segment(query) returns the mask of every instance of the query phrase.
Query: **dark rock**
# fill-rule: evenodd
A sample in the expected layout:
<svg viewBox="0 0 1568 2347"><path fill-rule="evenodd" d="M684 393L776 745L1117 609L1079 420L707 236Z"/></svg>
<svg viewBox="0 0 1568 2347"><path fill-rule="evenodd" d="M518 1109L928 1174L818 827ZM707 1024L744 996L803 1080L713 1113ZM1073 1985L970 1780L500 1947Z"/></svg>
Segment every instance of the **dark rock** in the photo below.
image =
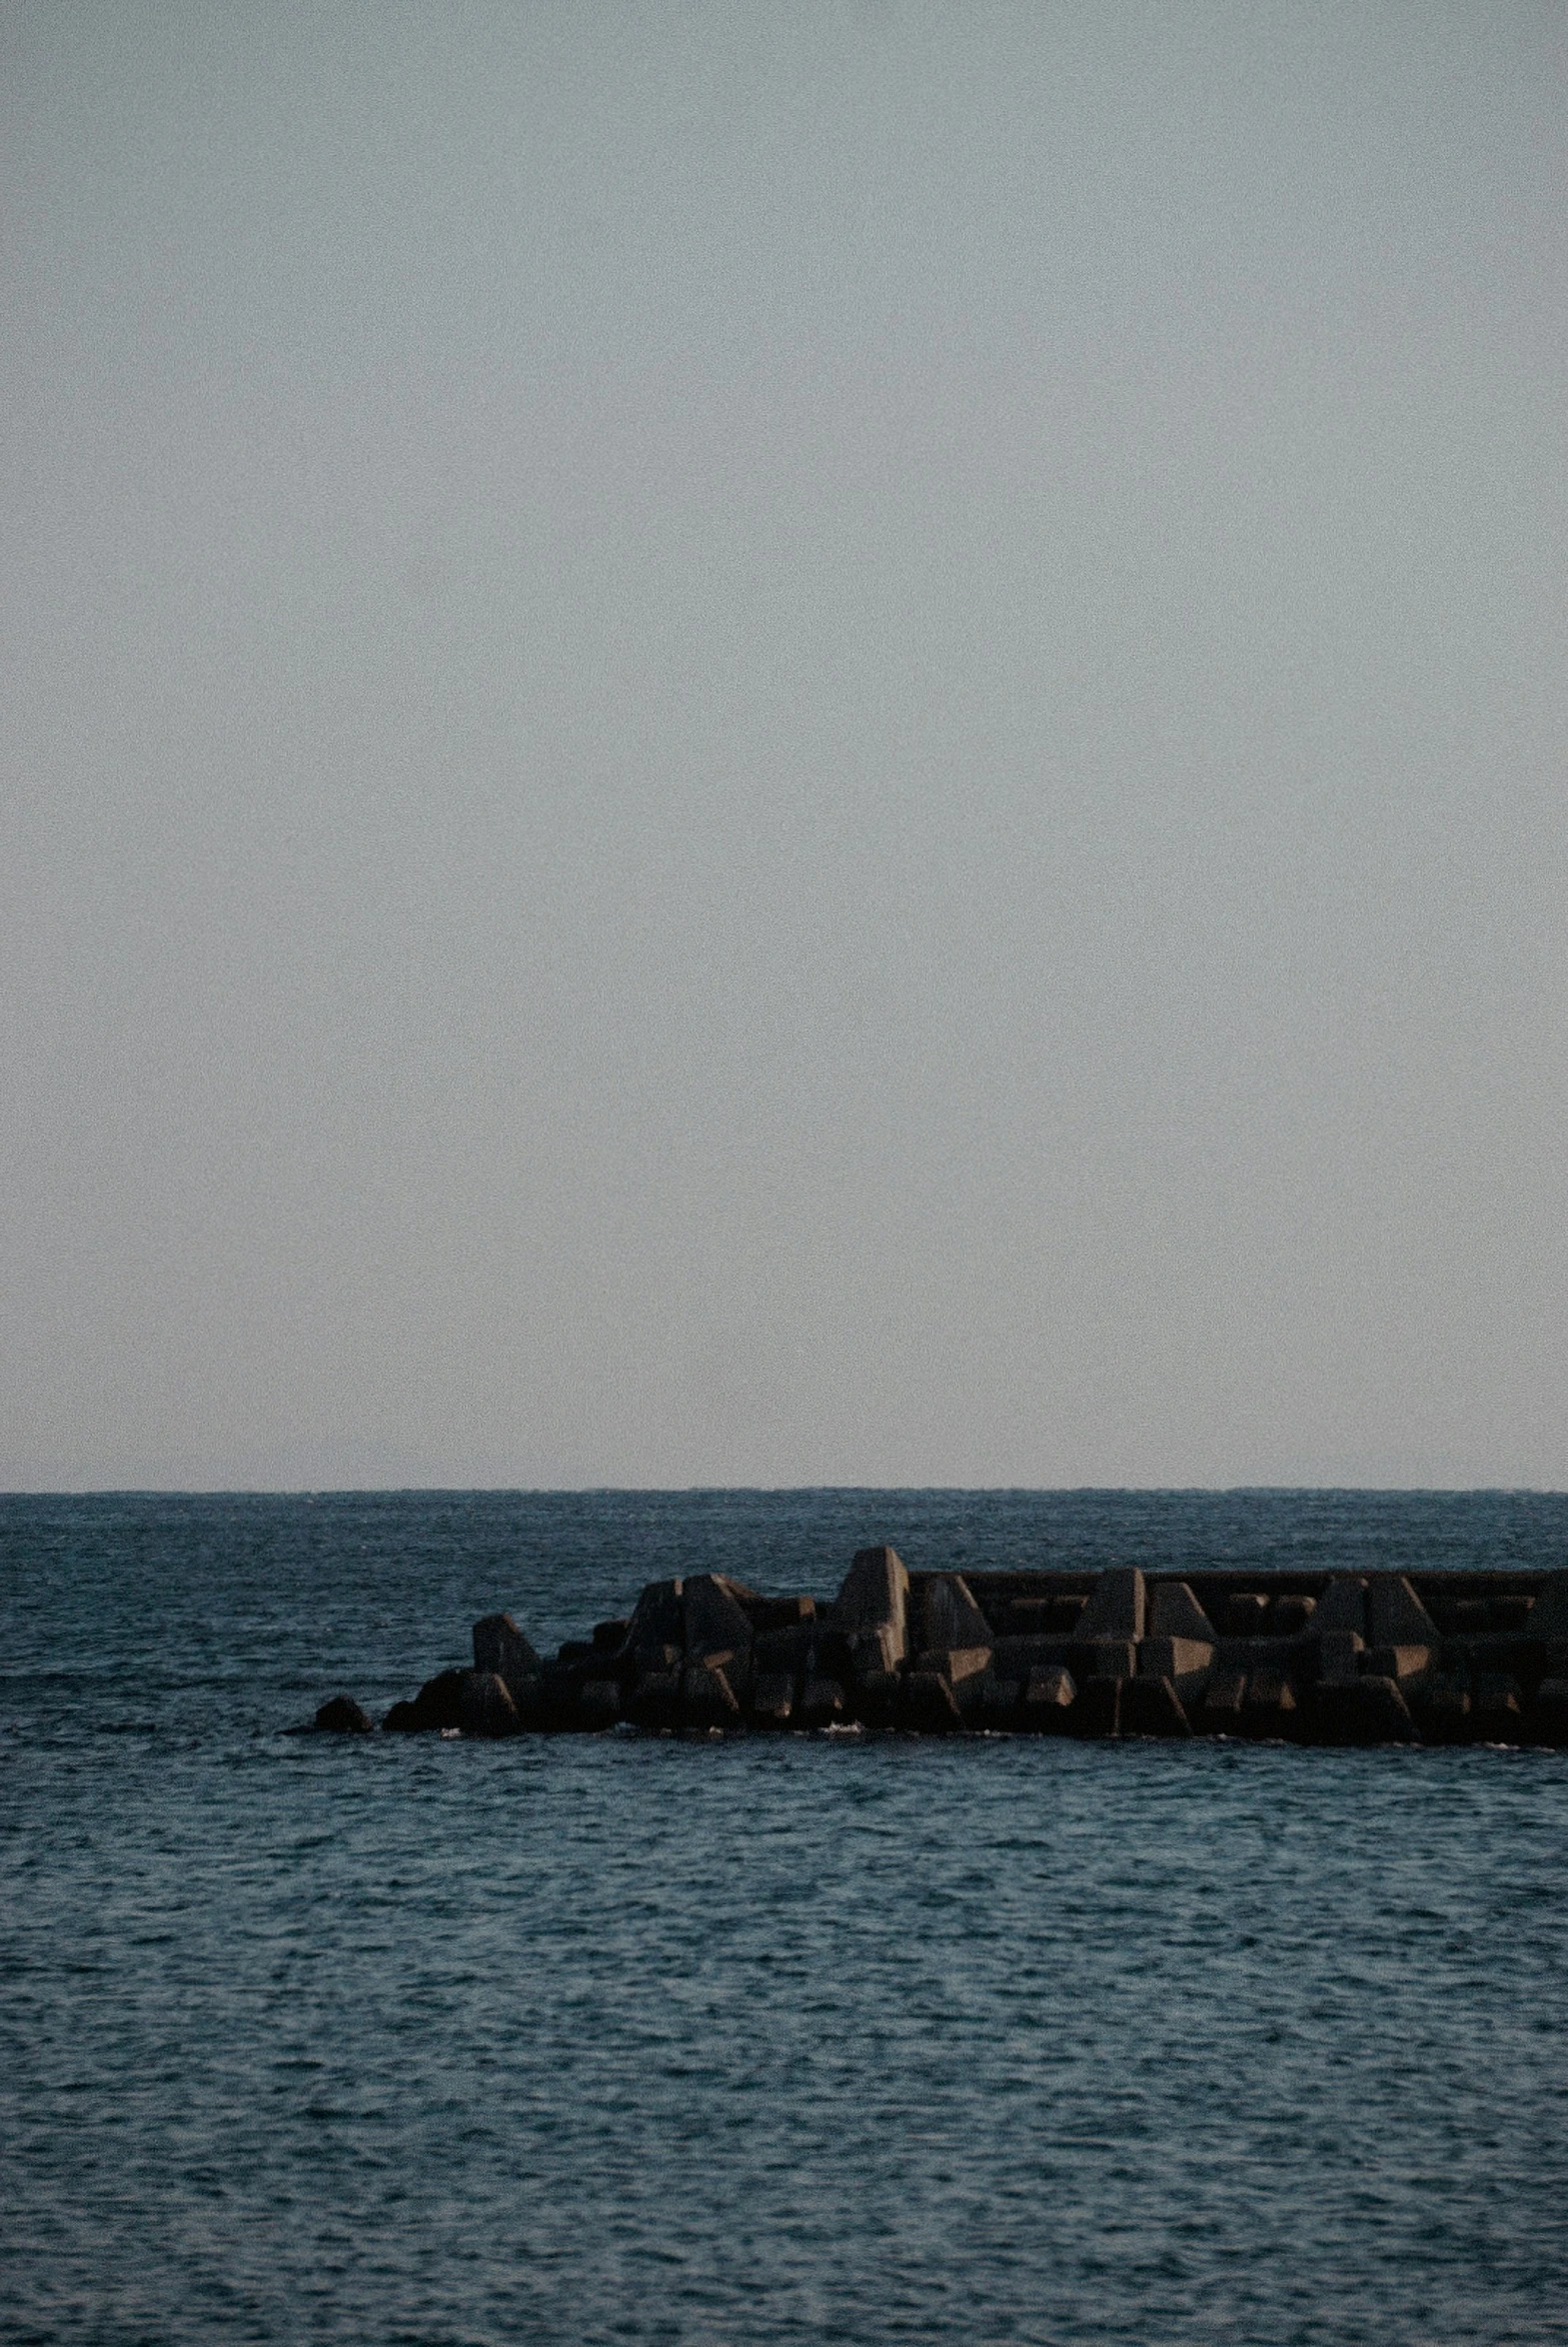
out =
<svg viewBox="0 0 1568 2347"><path fill-rule="evenodd" d="M498 1672L475 1669L461 1674L458 1724L465 1736L495 1738L516 1734L519 1727L518 1711L506 1682Z"/></svg>
<svg viewBox="0 0 1568 2347"><path fill-rule="evenodd" d="M1362 1745L1416 1741L1417 1733L1411 1713L1397 1684L1391 1678L1363 1675L1343 1683L1320 1681L1310 1691L1306 1717L1312 1740L1323 1744Z"/></svg>
<svg viewBox="0 0 1568 2347"><path fill-rule="evenodd" d="M354 1700L343 1694L325 1701L316 1712L313 1724L316 1731L327 1733L365 1734L373 1731L374 1723L369 1714Z"/></svg>
<svg viewBox="0 0 1568 2347"><path fill-rule="evenodd" d="M1183 1737L1192 1733L1186 1712L1170 1678L1141 1675L1125 1683L1121 1690L1119 1729L1123 1736Z"/></svg>
<svg viewBox="0 0 1568 2347"><path fill-rule="evenodd" d="M406 1699L393 1703L382 1722L383 1732L406 1733L419 1731L423 1724L420 1718L416 1702Z"/></svg>
<svg viewBox="0 0 1568 2347"><path fill-rule="evenodd" d="M1215 1629L1187 1582L1157 1582L1148 1595L1146 1633L1147 1637L1206 1642L1211 1646L1217 1643Z"/></svg>
<svg viewBox="0 0 1568 2347"><path fill-rule="evenodd" d="M1291 1594L1278 1597L1274 1600L1270 1613L1269 1626L1274 1635L1289 1637L1301 1635L1310 1628L1316 1607L1314 1598L1308 1595Z"/></svg>
<svg viewBox="0 0 1568 2347"><path fill-rule="evenodd" d="M1493 1625L1498 1631L1518 1633L1532 1627L1531 1617L1535 1600L1529 1593L1500 1594L1492 1602L1491 1612Z"/></svg>
<svg viewBox="0 0 1568 2347"><path fill-rule="evenodd" d="M555 1660L560 1664L575 1665L599 1659L598 1651L591 1640L565 1640L559 1648Z"/></svg>
<svg viewBox="0 0 1568 2347"><path fill-rule="evenodd" d="M1084 1645L1102 1640L1135 1641L1145 1633L1145 1584L1143 1572L1135 1567L1111 1567L1099 1573L1075 1625L1075 1640Z"/></svg>
<svg viewBox="0 0 1568 2347"><path fill-rule="evenodd" d="M619 1653L625 1643L631 1625L629 1619L619 1618L602 1621L595 1625L592 1634L592 1643L596 1653L604 1655Z"/></svg>
<svg viewBox="0 0 1568 2347"><path fill-rule="evenodd" d="M510 1613L501 1612L483 1618L473 1625L474 1666L477 1670L496 1673L505 1681L515 1703L521 1699L526 1682L539 1679L544 1666L541 1658Z"/></svg>

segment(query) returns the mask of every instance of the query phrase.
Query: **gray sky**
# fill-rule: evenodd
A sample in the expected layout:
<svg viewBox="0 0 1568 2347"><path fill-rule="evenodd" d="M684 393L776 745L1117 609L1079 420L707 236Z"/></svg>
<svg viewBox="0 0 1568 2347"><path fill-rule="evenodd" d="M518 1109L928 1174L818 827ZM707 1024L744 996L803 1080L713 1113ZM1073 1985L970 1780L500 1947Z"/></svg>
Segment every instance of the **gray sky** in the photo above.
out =
<svg viewBox="0 0 1568 2347"><path fill-rule="evenodd" d="M1550 4L1289 5L153 7L120 0L0 11L0 1479L8 1484L1378 1481L1568 1484L1568 699L1565 662L1568 9Z"/></svg>

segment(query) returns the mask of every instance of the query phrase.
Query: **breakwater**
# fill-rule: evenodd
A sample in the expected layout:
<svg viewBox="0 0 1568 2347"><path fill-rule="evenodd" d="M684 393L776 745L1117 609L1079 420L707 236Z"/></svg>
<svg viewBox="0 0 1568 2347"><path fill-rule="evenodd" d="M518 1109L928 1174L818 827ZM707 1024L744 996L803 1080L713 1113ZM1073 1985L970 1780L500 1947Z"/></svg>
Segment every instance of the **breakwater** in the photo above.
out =
<svg viewBox="0 0 1568 2347"><path fill-rule="evenodd" d="M1164 1575L1125 1565L1104 1570L910 1573L892 1548L858 1550L834 1598L764 1595L730 1575L710 1573L649 1583L629 1616L605 1620L546 1659L508 1612L488 1615L473 1626L473 1665L442 1670L386 1714L384 1730L485 1736L604 1731L624 1723L655 1733L817 1730L840 1726L919 1733L1018 1732L1098 1737L1212 1734L1327 1744L1500 1742L1568 1746L1568 1573L1250 1573L1233 1570ZM323 1731L368 1732L375 1723L350 1697L324 1702L313 1724Z"/></svg>

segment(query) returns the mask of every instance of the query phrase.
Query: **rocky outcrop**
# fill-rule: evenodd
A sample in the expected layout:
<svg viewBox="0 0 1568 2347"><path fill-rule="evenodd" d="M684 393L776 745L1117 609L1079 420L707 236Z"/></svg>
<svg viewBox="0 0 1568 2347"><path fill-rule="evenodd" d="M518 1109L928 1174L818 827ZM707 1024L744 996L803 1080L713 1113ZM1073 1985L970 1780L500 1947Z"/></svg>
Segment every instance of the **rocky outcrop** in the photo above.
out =
<svg viewBox="0 0 1568 2347"><path fill-rule="evenodd" d="M621 1725L666 1735L859 1727L947 1735L967 1731L1171 1738L1198 1735L1322 1744L1568 1744L1568 1574L1423 1575L1378 1571L1263 1576L1189 1569L1180 1576L1115 1565L1099 1573L909 1572L891 1547L857 1550L833 1600L764 1594L729 1573L708 1573L647 1584L633 1609L543 1658L510 1613L491 1613L473 1626L474 1667L442 1671L386 1715L386 1729L494 1738L525 1732L604 1732ZM367 1715L341 1696L322 1706L316 1725L331 1732L366 1732Z"/></svg>

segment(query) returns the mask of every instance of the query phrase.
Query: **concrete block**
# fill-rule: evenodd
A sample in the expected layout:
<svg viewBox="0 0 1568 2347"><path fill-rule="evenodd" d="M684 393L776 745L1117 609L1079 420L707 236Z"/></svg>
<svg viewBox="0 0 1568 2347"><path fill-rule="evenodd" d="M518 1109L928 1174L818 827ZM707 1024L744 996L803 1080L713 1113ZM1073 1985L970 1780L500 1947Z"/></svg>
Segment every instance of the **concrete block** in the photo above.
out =
<svg viewBox="0 0 1568 2347"><path fill-rule="evenodd" d="M1068 1733L1089 1738L1113 1737L1119 1734L1120 1704L1126 1680L1114 1677L1100 1677L1087 1680L1080 1685L1077 1696L1066 1715Z"/></svg>
<svg viewBox="0 0 1568 2347"><path fill-rule="evenodd" d="M857 1550L828 1614L833 1626L848 1633L884 1625L891 1631L895 1660L902 1660L907 1648L908 1573L895 1551L886 1545Z"/></svg>
<svg viewBox="0 0 1568 2347"><path fill-rule="evenodd" d="M916 1732L927 1733L951 1732L962 1725L961 1716L952 1686L944 1672L916 1668L903 1680L899 1710L900 1724Z"/></svg>
<svg viewBox="0 0 1568 2347"><path fill-rule="evenodd" d="M501 1612L484 1617L473 1625L472 1637L475 1669L500 1675L516 1703L525 1681L538 1679L543 1671L543 1660L509 1612Z"/></svg>
<svg viewBox="0 0 1568 2347"><path fill-rule="evenodd" d="M755 1639L767 1633L795 1626L813 1619L817 1611L816 1599L810 1595L773 1597L750 1595L740 1598L752 1622Z"/></svg>
<svg viewBox="0 0 1568 2347"><path fill-rule="evenodd" d="M475 1669L462 1674L457 1723L465 1736L495 1738L516 1734L519 1726L518 1711L506 1682L497 1671Z"/></svg>
<svg viewBox="0 0 1568 2347"><path fill-rule="evenodd" d="M1070 1672L1062 1665L1050 1665L1031 1673L1023 1687L1022 1712L1024 1724L1042 1732L1062 1732L1066 1725L1066 1716L1075 1699L1076 1689Z"/></svg>
<svg viewBox="0 0 1568 2347"><path fill-rule="evenodd" d="M1356 1631L1319 1628L1317 1635L1319 1678L1328 1683L1344 1683L1356 1679L1359 1669L1359 1659L1364 1649L1364 1640Z"/></svg>
<svg viewBox="0 0 1568 2347"><path fill-rule="evenodd" d="M1196 1723L1203 1732L1239 1733L1246 1685L1246 1673L1227 1667L1218 1667L1211 1674L1196 1713Z"/></svg>
<svg viewBox="0 0 1568 2347"><path fill-rule="evenodd" d="M843 1718L845 1710L843 1689L837 1680L819 1675L809 1675L803 1681L795 1711L795 1725L807 1728L823 1728Z"/></svg>
<svg viewBox="0 0 1568 2347"><path fill-rule="evenodd" d="M1454 1680L1429 1681L1406 1695L1423 1744L1451 1744L1471 1741L1471 1702L1468 1690Z"/></svg>
<svg viewBox="0 0 1568 2347"><path fill-rule="evenodd" d="M1526 1715L1527 1739L1532 1743L1560 1747L1568 1746L1568 1675L1543 1678Z"/></svg>
<svg viewBox="0 0 1568 2347"><path fill-rule="evenodd" d="M890 1672L867 1672L856 1677L849 1703L851 1715L866 1726L880 1729L895 1726L901 1685L899 1674Z"/></svg>
<svg viewBox="0 0 1568 2347"><path fill-rule="evenodd" d="M1145 1637L1217 1643L1217 1635L1213 1625L1186 1582L1156 1582L1148 1592Z"/></svg>
<svg viewBox="0 0 1568 2347"><path fill-rule="evenodd" d="M1122 1680L1134 1677L1138 1647L1133 1641L1103 1637L1086 1641L1074 1640L1070 1649L1074 1671L1081 1685L1092 1678Z"/></svg>
<svg viewBox="0 0 1568 2347"><path fill-rule="evenodd" d="M723 1576L705 1574L688 1577L684 1582L685 1651L689 1661L698 1661L709 1655L750 1653L754 1636L750 1617L733 1592L733 1585Z"/></svg>
<svg viewBox="0 0 1568 2347"><path fill-rule="evenodd" d="M1170 1677L1140 1676L1126 1682L1121 1691L1119 1730L1123 1736L1182 1737L1191 1735L1191 1725Z"/></svg>
<svg viewBox="0 0 1568 2347"><path fill-rule="evenodd" d="M757 1633L754 1638L753 1653L755 1666L759 1673L785 1674L797 1678L809 1667L815 1649L816 1627L814 1620L805 1618L786 1626Z"/></svg>
<svg viewBox="0 0 1568 2347"><path fill-rule="evenodd" d="M1408 1645L1436 1646L1439 1632L1406 1576L1387 1571L1370 1575L1367 1584L1367 1643L1374 1648Z"/></svg>
<svg viewBox="0 0 1568 2347"><path fill-rule="evenodd" d="M1147 1635L1137 1646L1137 1676L1153 1679L1168 1678L1173 1682L1190 1681L1208 1670L1214 1662L1215 1647L1212 1642L1195 1638Z"/></svg>
<svg viewBox="0 0 1568 2347"><path fill-rule="evenodd" d="M979 1724L991 1730L1004 1730L1015 1725L1021 1697L1021 1687L1017 1681L999 1678L987 1671L978 1682L980 1692L976 1710Z"/></svg>
<svg viewBox="0 0 1568 2347"><path fill-rule="evenodd" d="M862 1628L849 1634L849 1652L853 1679L856 1686L862 1686L895 1673L902 1658L902 1643L893 1624L884 1623Z"/></svg>
<svg viewBox="0 0 1568 2347"><path fill-rule="evenodd" d="M1343 1745L1366 1745L1416 1741L1417 1731L1410 1711L1398 1686L1388 1677L1360 1676L1347 1682L1319 1682L1310 1690L1307 1721L1314 1742Z"/></svg>
<svg viewBox="0 0 1568 2347"><path fill-rule="evenodd" d="M1425 1644L1401 1644L1372 1647L1360 1657L1359 1668L1374 1675L1387 1676L1400 1683L1420 1677L1431 1668L1434 1657L1432 1648Z"/></svg>
<svg viewBox="0 0 1568 2347"><path fill-rule="evenodd" d="M683 1668L651 1668L640 1673L629 1694L624 1698L627 1716L637 1725L651 1732L670 1732L681 1724Z"/></svg>
<svg viewBox="0 0 1568 2347"><path fill-rule="evenodd" d="M1313 1628L1320 1634L1351 1632L1364 1640L1366 1633L1366 1583L1362 1576L1340 1575L1333 1578L1317 1602L1313 1617Z"/></svg>
<svg viewBox="0 0 1568 2347"><path fill-rule="evenodd" d="M316 1732L338 1734L360 1734L373 1732L375 1722L356 1700L345 1695L339 1695L323 1703L314 1715L313 1726Z"/></svg>
<svg viewBox="0 0 1568 2347"><path fill-rule="evenodd" d="M1288 1675L1278 1667L1265 1667L1249 1673L1242 1712L1242 1726L1249 1735L1269 1739L1292 1736L1297 1726L1295 1693Z"/></svg>
<svg viewBox="0 0 1568 2347"><path fill-rule="evenodd" d="M581 1690L580 1705L585 1724L591 1728L606 1729L616 1724L622 1713L622 1692L619 1680L612 1678L586 1679Z"/></svg>
<svg viewBox="0 0 1568 2347"><path fill-rule="evenodd" d="M1527 1620L1528 1634L1535 1639L1568 1644L1568 1573L1559 1572L1549 1576L1538 1593Z"/></svg>
<svg viewBox="0 0 1568 2347"><path fill-rule="evenodd" d="M1146 1585L1142 1571L1134 1567L1111 1567L1099 1573L1074 1629L1075 1640L1084 1644L1104 1639L1135 1641L1145 1633Z"/></svg>
<svg viewBox="0 0 1568 2347"><path fill-rule="evenodd" d="M723 1728L738 1724L741 1706L724 1667L716 1660L703 1660L687 1664L681 1679L682 1725L696 1729Z"/></svg>
<svg viewBox="0 0 1568 2347"><path fill-rule="evenodd" d="M1522 1740L1523 1697L1519 1682L1511 1676L1499 1673L1483 1673L1476 1677L1472 1692L1472 1727L1476 1740L1495 1743L1516 1744Z"/></svg>
<svg viewBox="0 0 1568 2347"><path fill-rule="evenodd" d="M1250 1639L1260 1637L1266 1633L1270 1602L1265 1592L1231 1592L1225 1602L1224 1632L1227 1639Z"/></svg>
<svg viewBox="0 0 1568 2347"><path fill-rule="evenodd" d="M752 1714L762 1724L780 1727L787 1725L793 1712L795 1680L786 1672L759 1672L755 1679L751 1705Z"/></svg>
<svg viewBox="0 0 1568 2347"><path fill-rule="evenodd" d="M685 1653L685 1634L682 1579L674 1578L645 1585L630 1620L626 1643L626 1652L640 1669L666 1656L683 1657Z"/></svg>
<svg viewBox="0 0 1568 2347"><path fill-rule="evenodd" d="M961 1575L934 1575L923 1584L919 1600L920 1624L918 1650L985 1647L989 1651L995 1640L987 1619L974 1600Z"/></svg>

